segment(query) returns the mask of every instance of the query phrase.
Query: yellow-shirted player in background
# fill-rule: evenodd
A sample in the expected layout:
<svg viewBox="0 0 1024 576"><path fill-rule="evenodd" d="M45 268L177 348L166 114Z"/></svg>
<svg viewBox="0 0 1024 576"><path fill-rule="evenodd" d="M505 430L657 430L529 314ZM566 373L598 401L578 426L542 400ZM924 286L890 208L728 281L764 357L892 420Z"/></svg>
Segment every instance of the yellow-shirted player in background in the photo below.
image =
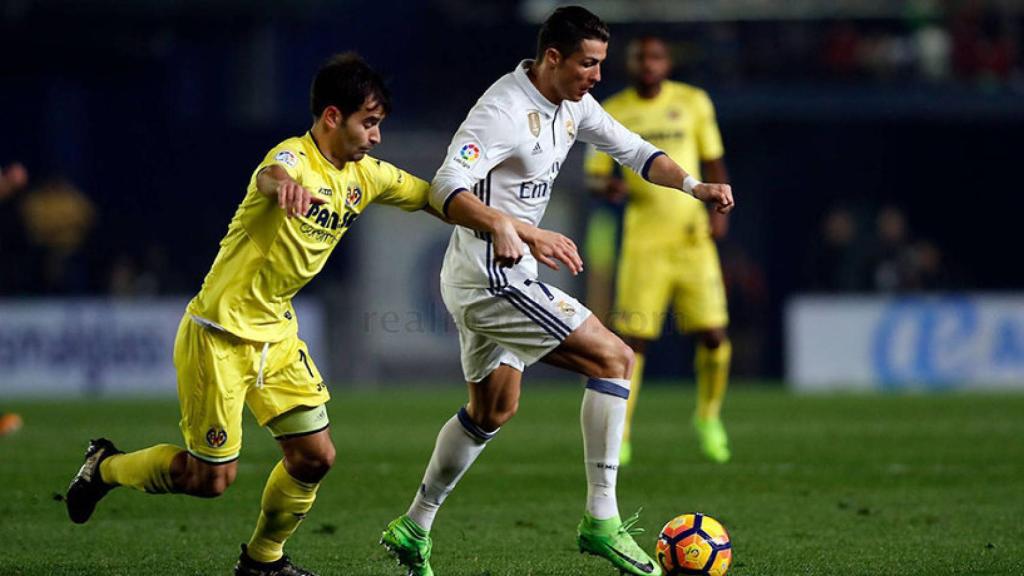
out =
<svg viewBox="0 0 1024 576"><path fill-rule="evenodd" d="M624 465L632 458L630 431L644 369L644 354L648 343L659 337L670 304L674 309L680 329L697 337L695 367L697 386L697 405L693 423L698 434L702 453L715 462L727 462L730 456L727 438L719 413L726 389L732 348L727 337L728 314L720 264L714 239L725 235L728 216L714 212L710 216L704 204L674 190L649 183L630 171L623 171L622 177L615 175L613 159L591 149L585 164L589 187L617 202L628 196L617 280L617 295L612 324L636 354L620 461ZM664 151L697 177L713 183L728 183L723 157L724 151L711 100L704 91L690 85L667 80L672 66L665 41L652 36L634 40L628 47L628 69L633 86L609 98L601 104L614 118Z"/></svg>
<svg viewBox="0 0 1024 576"><path fill-rule="evenodd" d="M314 126L303 136L288 139L271 150L256 169L200 292L189 304L179 327L174 352L185 447L163 444L125 454L104 438L90 442L84 463L69 488L66 501L70 518L77 523L88 521L98 501L116 486L127 486L150 493L181 493L202 497L219 497L234 480L241 446L243 404L276 437L284 454L266 483L256 528L235 566L235 575L296 576L313 574L292 564L283 553L284 543L312 507L320 481L332 466L335 455L325 405L330 396L305 344L298 336L297 320L291 302L294 295L321 270L347 229L371 203L383 203L412 211L426 208L429 184L365 153L380 142L380 124L390 109L390 96L380 76L355 54L333 56L318 72L310 92Z"/></svg>

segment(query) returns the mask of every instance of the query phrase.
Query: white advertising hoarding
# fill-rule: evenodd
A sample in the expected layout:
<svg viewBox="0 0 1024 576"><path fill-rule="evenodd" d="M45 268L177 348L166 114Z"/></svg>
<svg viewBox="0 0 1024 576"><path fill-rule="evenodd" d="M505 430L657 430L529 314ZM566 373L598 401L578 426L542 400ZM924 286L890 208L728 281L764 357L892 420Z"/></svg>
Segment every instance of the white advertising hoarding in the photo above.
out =
<svg viewBox="0 0 1024 576"><path fill-rule="evenodd" d="M947 389L1024 389L1024 296L1012 295L961 294L957 295L908 297L847 297L801 296L788 301L785 321L787 382L798 390Z"/></svg>
<svg viewBox="0 0 1024 576"><path fill-rule="evenodd" d="M72 299L52 299L0 300L0 396L38 396L92 394L175 394L176 380L172 357L175 336L188 298L162 298L143 300ZM317 302L304 300L295 302L296 314L300 322L300 335L308 344L314 359L320 350L324 351L322 309ZM318 366L325 372L328 362L318 362Z"/></svg>

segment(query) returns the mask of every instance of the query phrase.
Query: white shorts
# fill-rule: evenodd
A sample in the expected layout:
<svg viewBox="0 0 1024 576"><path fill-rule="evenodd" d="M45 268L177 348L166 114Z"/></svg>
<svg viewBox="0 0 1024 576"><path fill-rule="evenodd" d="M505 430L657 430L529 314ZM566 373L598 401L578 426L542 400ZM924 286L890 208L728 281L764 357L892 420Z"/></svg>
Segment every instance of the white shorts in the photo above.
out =
<svg viewBox="0 0 1024 576"><path fill-rule="evenodd" d="M527 278L511 281L509 285L499 289L457 287L441 283L442 297L459 330L462 368L467 382L480 382L502 364L507 364L521 371L526 367L535 363L556 348L591 315L591 311L574 298L555 287Z"/></svg>

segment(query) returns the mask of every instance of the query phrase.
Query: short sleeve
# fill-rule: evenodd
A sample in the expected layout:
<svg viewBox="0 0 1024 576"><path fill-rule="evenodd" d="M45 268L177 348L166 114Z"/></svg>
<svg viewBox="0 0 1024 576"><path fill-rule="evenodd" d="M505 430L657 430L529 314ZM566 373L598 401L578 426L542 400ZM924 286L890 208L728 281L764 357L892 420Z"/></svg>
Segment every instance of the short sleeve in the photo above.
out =
<svg viewBox="0 0 1024 576"><path fill-rule="evenodd" d="M697 144L701 161L712 161L721 158L724 154L724 149L720 132L717 122L714 105L706 92L700 90L697 100L697 108L699 113L698 124L696 130Z"/></svg>
<svg viewBox="0 0 1024 576"><path fill-rule="evenodd" d="M414 176L392 164L377 159L367 158L375 173L375 178L380 191L378 195L374 197L374 201L400 208L407 211L416 211L424 208L428 204L430 186L427 182Z"/></svg>
<svg viewBox="0 0 1024 576"><path fill-rule="evenodd" d="M649 166L654 157L662 153L635 133L629 130L607 113L591 95L587 93L581 101L581 117L579 123L579 138L612 157L621 164L629 167L646 179Z"/></svg>
<svg viewBox="0 0 1024 576"><path fill-rule="evenodd" d="M301 151L301 145L299 139L291 139L279 144L268 152L263 161L256 169L257 174L266 168L274 165L279 166L285 170L289 176L301 184L303 182L302 175L307 169L307 164Z"/></svg>
<svg viewBox="0 0 1024 576"><path fill-rule="evenodd" d="M442 214L447 214L448 204L458 190L468 189L487 176L490 170L509 157L515 149L514 123L506 110L493 103L479 103L472 108L450 143L445 160L437 172L431 185L430 200L432 206Z"/></svg>
<svg viewBox="0 0 1024 576"><path fill-rule="evenodd" d="M592 145L588 145L585 153L584 164L584 172L586 176L593 177L607 177L612 175L614 171L615 163L613 159L608 155L598 150Z"/></svg>

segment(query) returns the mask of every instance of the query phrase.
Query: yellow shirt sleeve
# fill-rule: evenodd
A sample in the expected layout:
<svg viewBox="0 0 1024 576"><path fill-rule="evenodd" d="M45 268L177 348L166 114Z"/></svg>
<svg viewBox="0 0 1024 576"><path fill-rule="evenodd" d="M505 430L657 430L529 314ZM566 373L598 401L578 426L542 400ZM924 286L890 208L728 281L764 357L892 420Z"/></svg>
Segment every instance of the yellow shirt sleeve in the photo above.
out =
<svg viewBox="0 0 1024 576"><path fill-rule="evenodd" d="M285 170L289 176L298 182L303 183L302 174L309 168L300 139L294 138L285 141L270 150L262 162L256 169L255 174L270 166L279 166Z"/></svg>
<svg viewBox="0 0 1024 576"><path fill-rule="evenodd" d="M706 92L700 91L695 101L699 114L696 137L701 161L711 161L721 158L724 154L724 149L720 132L717 122L714 105Z"/></svg>
<svg viewBox="0 0 1024 576"><path fill-rule="evenodd" d="M414 211L422 209L428 204L430 184L425 181L410 174L390 163L375 159L368 158L373 169L380 192L374 199L375 201L400 208L407 211Z"/></svg>
<svg viewBox="0 0 1024 576"><path fill-rule="evenodd" d="M612 175L615 163L611 156L597 150L595 146L589 145L586 150L584 162L584 174L591 177L606 177Z"/></svg>

